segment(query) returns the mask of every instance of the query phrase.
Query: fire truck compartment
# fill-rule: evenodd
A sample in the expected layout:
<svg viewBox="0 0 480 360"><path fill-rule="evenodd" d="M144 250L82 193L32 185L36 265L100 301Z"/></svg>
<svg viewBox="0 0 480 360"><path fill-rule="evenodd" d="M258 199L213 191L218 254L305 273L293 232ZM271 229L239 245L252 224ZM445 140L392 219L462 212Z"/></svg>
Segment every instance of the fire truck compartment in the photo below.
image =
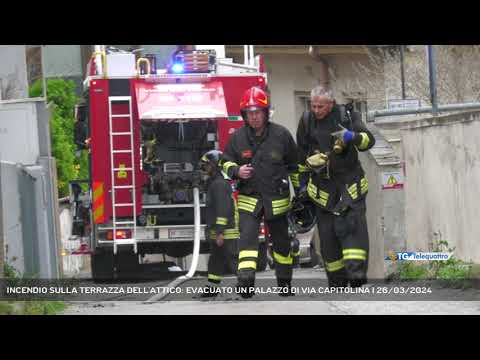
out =
<svg viewBox="0 0 480 360"><path fill-rule="evenodd" d="M135 89L139 118L143 120L161 120L202 119L214 119L227 118L228 115L223 86L219 80L201 83L162 84L146 82L135 82Z"/></svg>

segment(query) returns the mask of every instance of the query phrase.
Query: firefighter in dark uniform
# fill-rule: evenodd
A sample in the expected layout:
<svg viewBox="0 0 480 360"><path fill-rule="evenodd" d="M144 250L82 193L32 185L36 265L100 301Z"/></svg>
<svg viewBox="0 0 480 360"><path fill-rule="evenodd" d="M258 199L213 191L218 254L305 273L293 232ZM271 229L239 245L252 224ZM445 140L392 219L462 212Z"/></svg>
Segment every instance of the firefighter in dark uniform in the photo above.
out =
<svg viewBox="0 0 480 360"><path fill-rule="evenodd" d="M366 197L368 190L368 182L358 157L358 151L367 151L374 146L375 140L372 134L363 124L359 113L353 111L347 106L336 104L331 91L320 86L311 91L311 111L305 113L300 121L297 132L297 142L299 153L299 173L294 185L295 189L303 188L317 207L317 222L321 244L321 252L325 265L330 286L341 287L349 286L358 287L367 282L367 275L369 242L366 217Z"/></svg>
<svg viewBox="0 0 480 360"><path fill-rule="evenodd" d="M232 188L227 176L223 172L219 165L222 153L216 150L212 150L203 155L200 161L200 168L208 174L208 185L206 204L206 237L210 243L210 255L208 263L208 282L213 288L220 283L225 272L236 273L238 253L239 223L238 213L233 195ZM206 291L203 297L216 296L218 293L211 291Z"/></svg>
<svg viewBox="0 0 480 360"><path fill-rule="evenodd" d="M238 274L237 290L243 298L254 296L252 290L255 283L255 277L258 255L258 245L259 227L263 217L267 225L273 245L273 255L278 286L284 288L281 295L291 295L292 264L293 260L288 230L287 214L291 208L291 203L289 185L289 170L297 168L297 148L292 136L287 129L280 125L269 122L270 110L269 100L266 93L261 88L253 87L246 91L241 101L240 110L246 124L233 134L223 154L224 161L223 168L230 178L238 180L238 206L240 217L240 230Z"/></svg>

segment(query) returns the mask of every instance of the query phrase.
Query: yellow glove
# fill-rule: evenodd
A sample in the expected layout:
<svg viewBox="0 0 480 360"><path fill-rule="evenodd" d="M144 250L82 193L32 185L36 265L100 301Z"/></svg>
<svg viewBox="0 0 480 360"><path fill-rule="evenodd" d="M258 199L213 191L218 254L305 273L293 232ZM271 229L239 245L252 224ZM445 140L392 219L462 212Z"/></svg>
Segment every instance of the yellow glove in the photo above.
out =
<svg viewBox="0 0 480 360"><path fill-rule="evenodd" d="M328 157L326 154L322 153L315 153L317 154L313 155L306 159L306 165L312 169L321 167L326 165L327 161L328 161Z"/></svg>

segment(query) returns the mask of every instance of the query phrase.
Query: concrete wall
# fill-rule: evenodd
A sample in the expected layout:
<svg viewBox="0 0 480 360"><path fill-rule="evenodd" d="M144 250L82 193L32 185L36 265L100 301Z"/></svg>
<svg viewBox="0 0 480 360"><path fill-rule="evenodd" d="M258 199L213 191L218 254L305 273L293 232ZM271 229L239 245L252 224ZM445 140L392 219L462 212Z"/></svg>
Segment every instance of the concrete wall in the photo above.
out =
<svg viewBox="0 0 480 360"><path fill-rule="evenodd" d="M55 160L50 157L49 119L50 115L43 102L33 99L29 100L4 101L0 102L0 158L2 162L0 175L1 179L2 218L3 226L1 235L5 238L5 256L16 269L27 274L36 274L43 278L55 278L61 275L61 267L58 262L59 246L59 233L56 181Z"/></svg>
<svg viewBox="0 0 480 360"><path fill-rule="evenodd" d="M52 203L52 181L49 171L55 162L50 158L43 161L49 160L51 164L24 166L4 161L0 162L2 213L2 221L4 225L0 236L4 237L4 259L18 271L23 274L32 275L45 279L59 277L61 273L61 265L58 260L60 252L56 221L58 216Z"/></svg>
<svg viewBox="0 0 480 360"><path fill-rule="evenodd" d="M25 45L0 45L0 100L13 99L22 99L28 97L28 86L26 66L26 50Z"/></svg>
<svg viewBox="0 0 480 360"><path fill-rule="evenodd" d="M480 112L470 112L409 122L402 131L404 156L406 163L406 172L408 179L406 186L406 204L407 246L410 251L431 249L436 240L446 240L451 247L456 247L456 255L466 261L480 262L480 243L477 238L480 233L480 223L478 219L478 206L480 199L478 187L480 180L480 144L478 140L480 133Z"/></svg>
<svg viewBox="0 0 480 360"><path fill-rule="evenodd" d="M342 103L346 100L342 92L353 94L358 92L363 94L370 110L375 109L383 109L385 102L384 78L382 73L377 71L371 64L368 55L352 54L343 54L341 55L329 55L324 57L329 65L330 81L338 101Z"/></svg>
<svg viewBox="0 0 480 360"><path fill-rule="evenodd" d="M68 80L72 80L76 85L76 93L79 97L82 92L83 71L81 45L46 45L44 48L45 74L46 78L55 78L60 77Z"/></svg>
<svg viewBox="0 0 480 360"><path fill-rule="evenodd" d="M82 66L80 45L48 45L44 47L45 70L45 77L82 77Z"/></svg>
<svg viewBox="0 0 480 360"><path fill-rule="evenodd" d="M4 161L0 161L0 174L1 182L0 186L1 200L1 206L3 210L1 214L1 220L4 225L0 237L4 238L3 248L4 252L4 258L11 265L19 271L23 273L25 270L25 263L23 247L23 235L21 209L19 198L20 191L19 186L19 169L15 163Z"/></svg>
<svg viewBox="0 0 480 360"><path fill-rule="evenodd" d="M5 160L23 164L35 164L40 154L39 143L39 137L38 124L36 114L36 103L33 101L2 101L0 104L0 148L1 160ZM19 139L23 139L20 146Z"/></svg>
<svg viewBox="0 0 480 360"><path fill-rule="evenodd" d="M3 211L3 200L2 191L0 190L0 278L3 278L4 274L4 260L5 256L4 252L5 240L4 232ZM1 163L0 166L0 189L2 188L1 166Z"/></svg>
<svg viewBox="0 0 480 360"><path fill-rule="evenodd" d="M401 164L399 159L394 150L376 127L370 124L369 128L376 139L376 145L369 151L365 153L360 153L360 158L369 183L369 192L367 196L367 222L369 233L370 246L369 255L369 278L376 279L382 279L387 269L385 259L390 251L401 251L405 249L405 240L406 236L405 223L405 205L404 189L383 189L383 172L401 171Z"/></svg>
<svg viewBox="0 0 480 360"><path fill-rule="evenodd" d="M480 47L476 45L435 45L436 55L437 99L439 104L445 104L469 102L477 102L480 98L478 90L480 83L480 74L478 70L480 63ZM408 50L404 52L405 89L407 98L421 99L423 106L430 106L430 101L428 67L426 55L426 45L409 45ZM385 62L385 87L387 94L386 99L401 99L401 81L399 52L397 51L388 56Z"/></svg>

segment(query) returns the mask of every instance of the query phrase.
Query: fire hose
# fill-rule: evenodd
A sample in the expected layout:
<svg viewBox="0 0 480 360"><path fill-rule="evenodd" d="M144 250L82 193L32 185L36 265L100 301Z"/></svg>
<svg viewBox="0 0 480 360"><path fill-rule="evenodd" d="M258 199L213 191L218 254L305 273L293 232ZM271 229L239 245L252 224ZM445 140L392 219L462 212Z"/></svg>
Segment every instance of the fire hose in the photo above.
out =
<svg viewBox="0 0 480 360"><path fill-rule="evenodd" d="M187 281L192 279L197 269L200 252L200 233L201 229L200 224L201 220L200 215L200 201L199 190L198 185L193 187L194 207L194 245L192 262L189 270L187 274L179 277L170 283L166 287L167 289L171 288L175 288ZM145 303L152 303L160 301L164 298L169 295L169 292L165 292L160 294L157 294L148 299Z"/></svg>

